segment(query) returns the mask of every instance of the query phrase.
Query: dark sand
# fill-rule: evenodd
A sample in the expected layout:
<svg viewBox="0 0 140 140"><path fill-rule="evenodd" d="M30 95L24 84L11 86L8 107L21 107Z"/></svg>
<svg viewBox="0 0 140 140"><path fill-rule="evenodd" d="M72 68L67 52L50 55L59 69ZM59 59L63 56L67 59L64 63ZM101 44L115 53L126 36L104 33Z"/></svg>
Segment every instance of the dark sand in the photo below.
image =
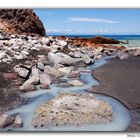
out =
<svg viewBox="0 0 140 140"><path fill-rule="evenodd" d="M113 59L108 62L108 63L93 71L93 76L100 81L100 85L92 88L90 91L103 94L108 95L117 99L127 106L127 107L130 111L132 115L132 122L130 126L126 131L140 132L140 57L131 57L127 60L123 60Z"/></svg>

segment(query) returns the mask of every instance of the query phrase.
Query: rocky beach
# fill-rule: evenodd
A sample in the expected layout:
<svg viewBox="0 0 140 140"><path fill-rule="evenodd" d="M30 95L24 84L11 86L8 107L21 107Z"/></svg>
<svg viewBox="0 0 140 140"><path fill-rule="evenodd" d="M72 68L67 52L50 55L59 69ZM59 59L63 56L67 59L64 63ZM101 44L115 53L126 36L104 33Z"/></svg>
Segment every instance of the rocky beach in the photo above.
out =
<svg viewBox="0 0 140 140"><path fill-rule="evenodd" d="M89 38L58 36L47 36L45 30L41 21L31 9L23 9L19 10L15 9L4 10L0 10L0 131L81 131L129 131L136 132L140 131L140 110L139 97L140 49L139 47L135 48L129 48L120 41L99 36Z"/></svg>

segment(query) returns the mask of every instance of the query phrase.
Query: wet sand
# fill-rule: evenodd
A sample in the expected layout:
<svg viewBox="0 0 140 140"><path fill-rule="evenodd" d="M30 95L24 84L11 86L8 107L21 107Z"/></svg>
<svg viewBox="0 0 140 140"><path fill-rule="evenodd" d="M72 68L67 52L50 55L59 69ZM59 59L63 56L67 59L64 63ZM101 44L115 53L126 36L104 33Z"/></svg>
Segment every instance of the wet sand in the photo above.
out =
<svg viewBox="0 0 140 140"><path fill-rule="evenodd" d="M93 76L100 81L100 82L99 86L93 87L93 88L88 91L90 91L107 95L115 98L122 102L130 111L132 116L132 122L130 126L126 131L139 132L140 132L140 57L131 57L127 60L112 59L106 64L98 68L93 71Z"/></svg>

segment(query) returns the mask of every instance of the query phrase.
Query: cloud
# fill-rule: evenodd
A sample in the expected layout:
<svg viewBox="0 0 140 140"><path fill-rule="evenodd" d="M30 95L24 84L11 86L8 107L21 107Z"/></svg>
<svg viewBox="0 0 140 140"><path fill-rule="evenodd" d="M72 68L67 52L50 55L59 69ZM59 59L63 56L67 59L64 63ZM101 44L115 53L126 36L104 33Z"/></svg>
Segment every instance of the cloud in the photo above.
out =
<svg viewBox="0 0 140 140"><path fill-rule="evenodd" d="M47 29L46 32L51 33L71 33L76 32L76 30L70 29Z"/></svg>
<svg viewBox="0 0 140 140"><path fill-rule="evenodd" d="M72 17L68 18L69 19L65 22L92 22L103 23L110 24L119 23L121 22L117 21L105 19L91 18L75 17Z"/></svg>

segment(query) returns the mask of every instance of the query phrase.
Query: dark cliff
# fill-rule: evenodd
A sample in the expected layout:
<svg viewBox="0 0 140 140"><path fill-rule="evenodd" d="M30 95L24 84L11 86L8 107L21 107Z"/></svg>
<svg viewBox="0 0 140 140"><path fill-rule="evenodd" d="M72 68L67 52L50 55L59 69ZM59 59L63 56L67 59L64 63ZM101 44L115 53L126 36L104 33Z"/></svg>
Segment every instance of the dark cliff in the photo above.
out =
<svg viewBox="0 0 140 140"><path fill-rule="evenodd" d="M43 36L45 35L45 29L42 22L41 22L39 18L32 9L0 9L0 29L7 33L24 34L35 34Z"/></svg>

